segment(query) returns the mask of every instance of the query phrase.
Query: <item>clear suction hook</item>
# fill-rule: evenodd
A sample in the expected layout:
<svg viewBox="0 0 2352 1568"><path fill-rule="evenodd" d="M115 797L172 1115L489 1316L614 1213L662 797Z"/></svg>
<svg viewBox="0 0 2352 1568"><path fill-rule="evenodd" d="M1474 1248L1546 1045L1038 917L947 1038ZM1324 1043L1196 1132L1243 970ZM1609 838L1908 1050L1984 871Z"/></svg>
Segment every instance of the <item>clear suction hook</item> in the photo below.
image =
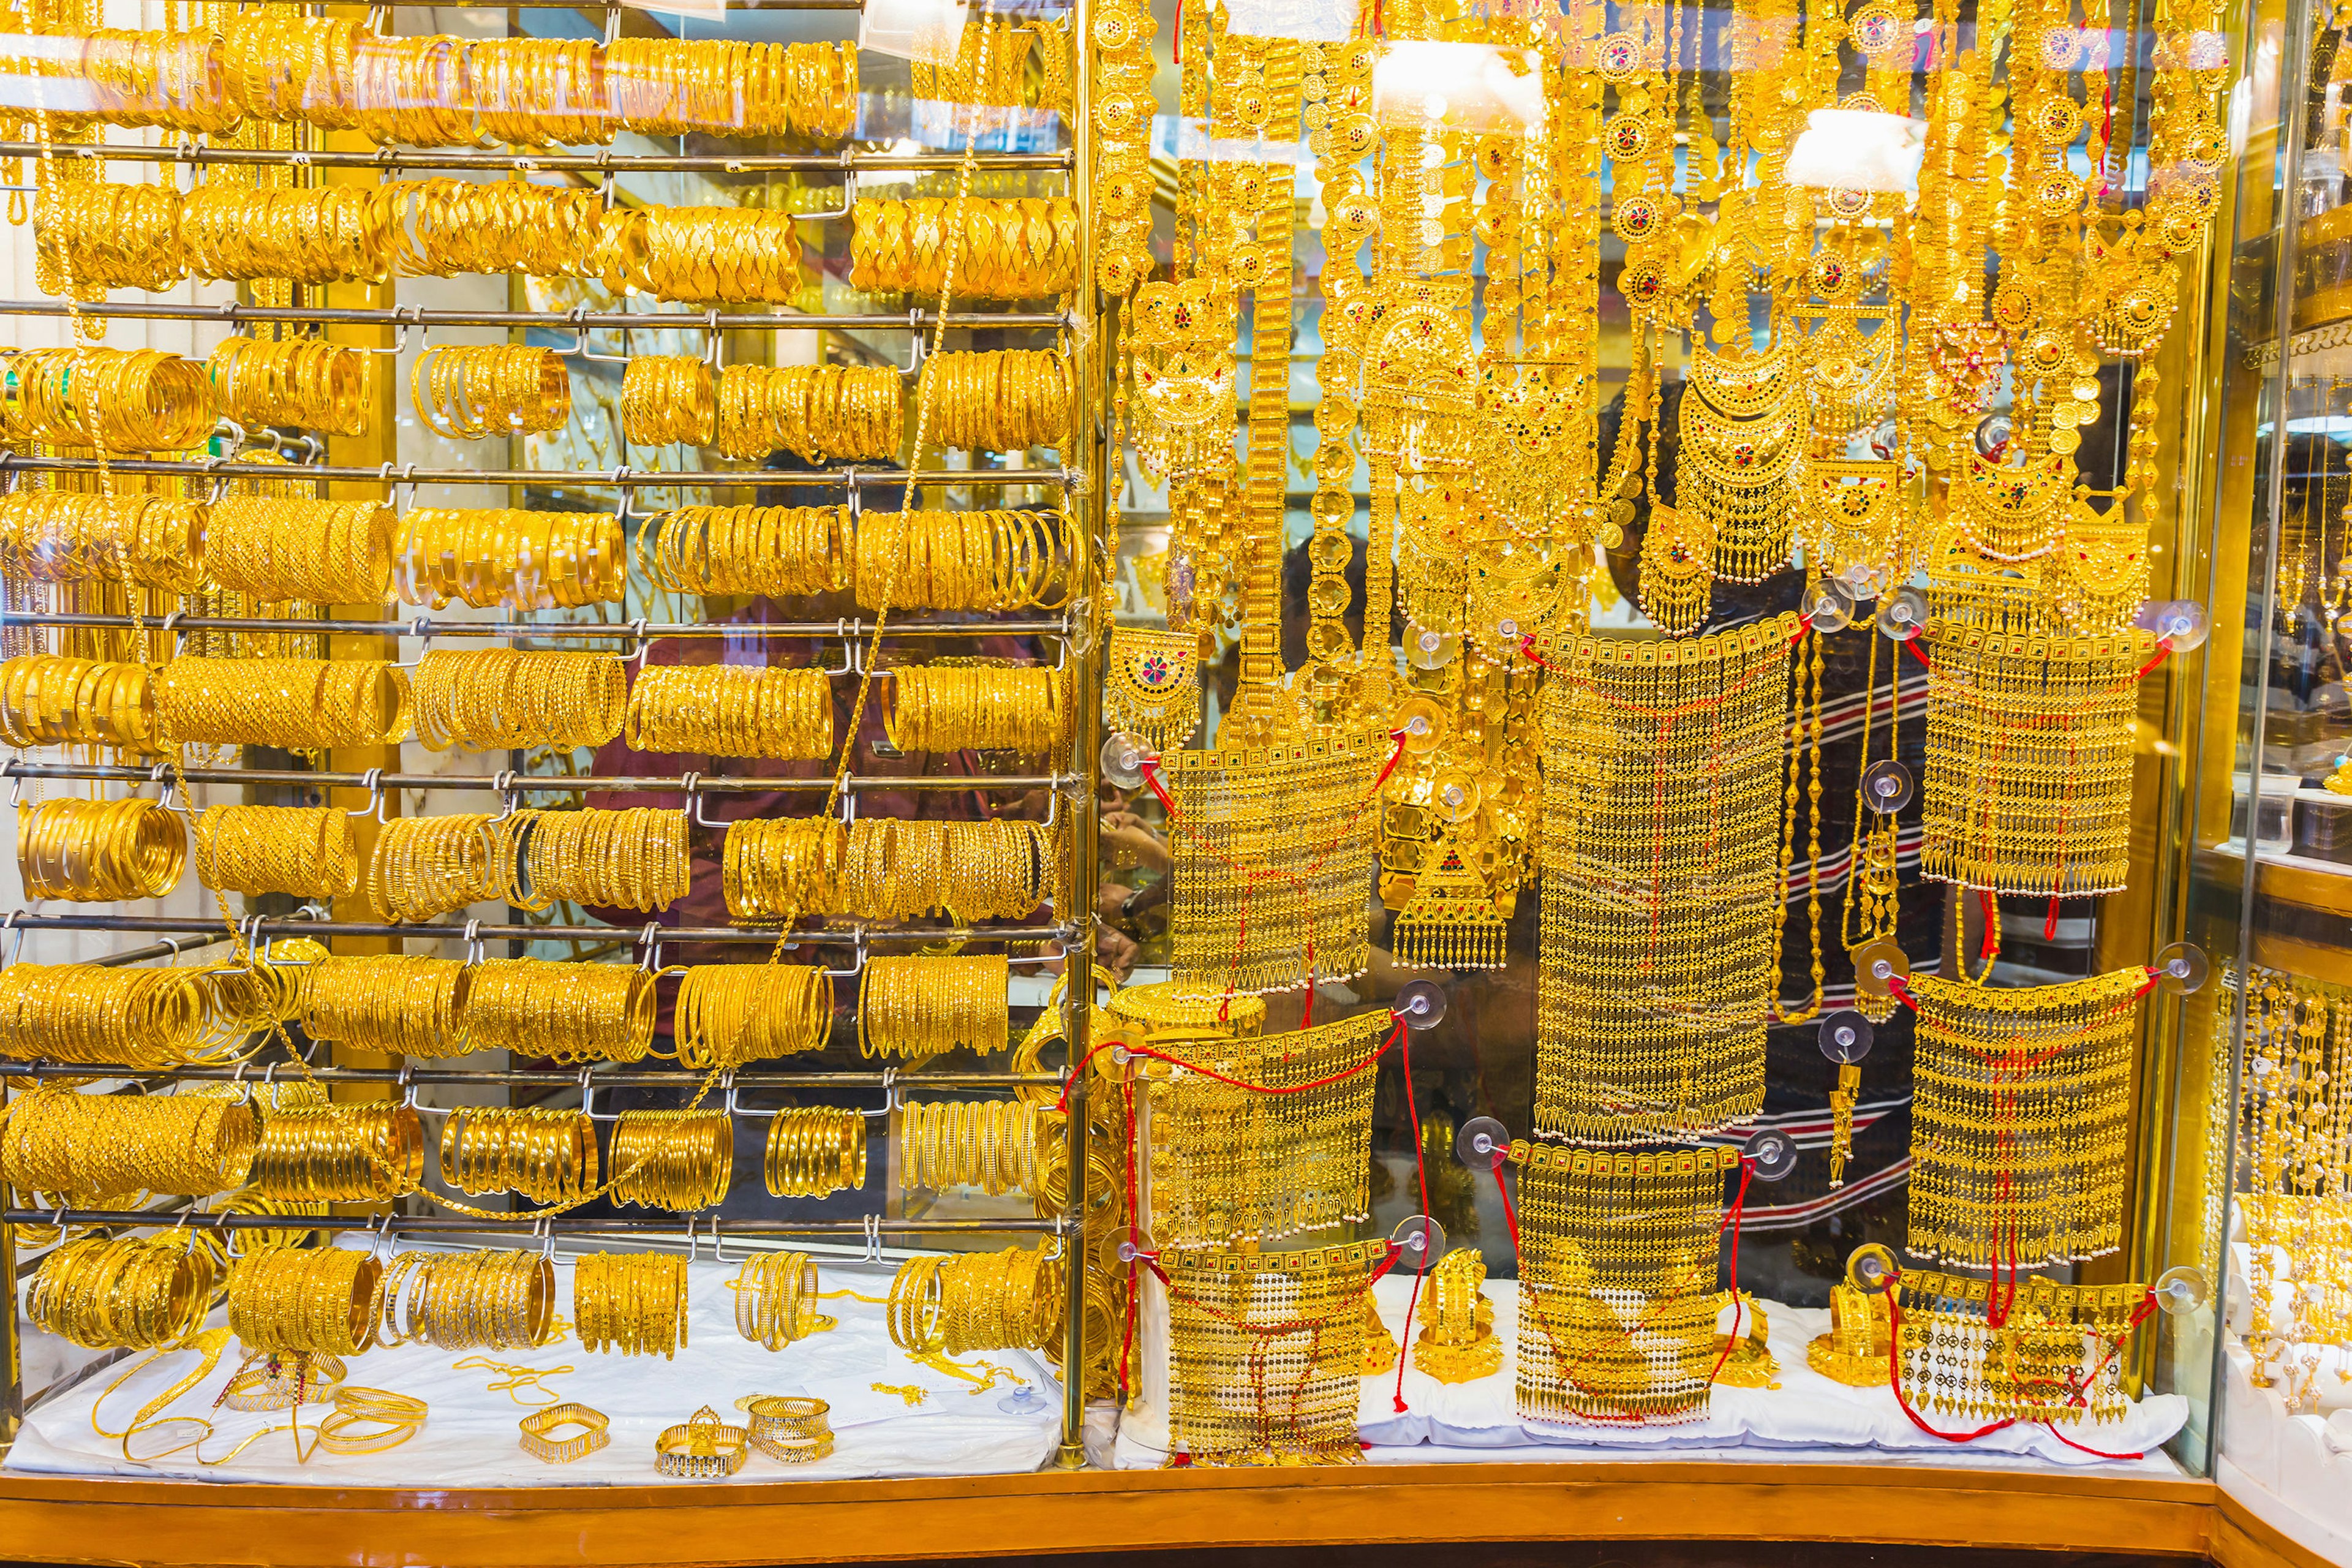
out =
<svg viewBox="0 0 2352 1568"><path fill-rule="evenodd" d="M2168 1269L2159 1276L2152 1290L2158 1307L2171 1316L2182 1316L2205 1305L2211 1297L2210 1281L2203 1271L2192 1266L2181 1265Z"/></svg>
<svg viewBox="0 0 2352 1568"><path fill-rule="evenodd" d="M1817 1042L1823 1056L1830 1061L1843 1065L1857 1064L1866 1058L1874 1042L1874 1028L1870 1020L1860 1012L1848 1009L1832 1013L1822 1020L1817 1032Z"/></svg>
<svg viewBox="0 0 2352 1568"><path fill-rule="evenodd" d="M1433 981L1420 979L1407 983L1397 991L1391 1011L1411 1029L1422 1031L1435 1027L1445 1016L1449 1002L1445 991Z"/></svg>
<svg viewBox="0 0 2352 1568"><path fill-rule="evenodd" d="M1914 791L1913 778L1908 769L1894 759L1885 759L1870 765L1862 777L1862 795L1864 804L1874 814L1890 816L1901 810L1911 800Z"/></svg>
<svg viewBox="0 0 2352 1568"><path fill-rule="evenodd" d="M1799 1160L1799 1151L1794 1139L1783 1130L1769 1127L1751 1134L1742 1146L1743 1157L1755 1177L1769 1182L1780 1182L1793 1171Z"/></svg>
<svg viewBox="0 0 2352 1568"><path fill-rule="evenodd" d="M1149 749L1137 738L1122 731L1112 733L1105 742L1100 753L1101 771L1104 781L1119 789L1132 789L1143 784L1145 764L1150 755Z"/></svg>
<svg viewBox="0 0 2352 1568"><path fill-rule="evenodd" d="M2202 988L2210 973L2210 962L2201 948L2185 942L2176 942L2161 949L2151 970L2158 984L2167 994L2175 995L2193 994Z"/></svg>
<svg viewBox="0 0 2352 1568"><path fill-rule="evenodd" d="M1459 1161L1473 1171L1496 1170L1506 1161L1510 1142L1508 1131L1498 1119L1479 1115L1465 1121L1457 1131L1454 1142L1454 1152Z"/></svg>
<svg viewBox="0 0 2352 1568"><path fill-rule="evenodd" d="M1126 1235L1121 1237L1114 1247L1114 1256L1120 1264L1133 1266L1157 1258L1159 1254L1157 1244L1149 1231L1139 1226L1131 1226Z"/></svg>
<svg viewBox="0 0 2352 1568"><path fill-rule="evenodd" d="M2171 653L2185 653L2200 647L2208 636L2209 623L2205 606L2192 600L2180 599L2163 602L2153 606L2147 618L2160 643Z"/></svg>
<svg viewBox="0 0 2352 1568"><path fill-rule="evenodd" d="M1917 588L1907 585L1881 600L1875 617L1876 627L1885 635L1898 643L1915 639L1924 632L1928 619L1928 607L1925 595Z"/></svg>
<svg viewBox="0 0 2352 1568"><path fill-rule="evenodd" d="M1873 1295L1885 1293L1895 1284L1900 1275L1900 1268L1892 1251L1883 1244L1870 1243L1858 1247L1849 1258L1846 1269L1846 1280L1853 1288Z"/></svg>
<svg viewBox="0 0 2352 1568"><path fill-rule="evenodd" d="M1400 1222L1391 1234L1391 1242L1398 1250L1398 1267L1417 1273L1425 1273L1441 1260L1446 1251L1446 1234L1442 1225L1433 1217L1415 1214Z"/></svg>
<svg viewBox="0 0 2352 1568"><path fill-rule="evenodd" d="M1819 582L1807 595L1803 612L1812 629L1819 633L1833 633L1851 624L1858 600L1852 587L1840 580L1831 579Z"/></svg>

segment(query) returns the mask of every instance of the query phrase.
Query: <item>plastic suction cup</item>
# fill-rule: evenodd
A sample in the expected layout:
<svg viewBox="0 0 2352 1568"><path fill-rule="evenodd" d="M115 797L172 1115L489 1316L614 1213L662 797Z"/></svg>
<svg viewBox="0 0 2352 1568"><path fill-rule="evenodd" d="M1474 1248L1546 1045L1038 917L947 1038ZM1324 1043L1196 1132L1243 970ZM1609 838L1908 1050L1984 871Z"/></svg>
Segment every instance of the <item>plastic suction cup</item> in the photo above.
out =
<svg viewBox="0 0 2352 1568"><path fill-rule="evenodd" d="M1865 943L1854 952L1855 984L1860 994L1876 997L1892 995L1895 981L1908 979L1910 972L1909 961L1898 944L1892 940L1881 938Z"/></svg>
<svg viewBox="0 0 2352 1568"><path fill-rule="evenodd" d="M1893 759L1885 759L1873 764L1864 772L1862 782L1862 798L1870 810L1883 816L1891 815L1902 809L1911 800L1914 791L1913 778L1908 769Z"/></svg>
<svg viewBox="0 0 2352 1568"><path fill-rule="evenodd" d="M1430 669L1440 668L1453 661L1458 652L1458 638L1425 626L1410 630L1406 638L1407 661L1416 668Z"/></svg>
<svg viewBox="0 0 2352 1568"><path fill-rule="evenodd" d="M1822 1055L1830 1061L1843 1065L1858 1063L1866 1058L1874 1042L1874 1028L1870 1020L1857 1011L1843 1010L1832 1014L1822 1019L1818 1028L1817 1039Z"/></svg>
<svg viewBox="0 0 2352 1568"><path fill-rule="evenodd" d="M2192 1266L2182 1265L2170 1268L2158 1277L2153 1290L2157 1305L2169 1315L2181 1316L2204 1306L2211 1297L2210 1281L2203 1271Z"/></svg>
<svg viewBox="0 0 2352 1568"><path fill-rule="evenodd" d="M1052 1402L1045 1399L1034 1389L1024 1385L997 1402L997 1408L1003 1412L1017 1415L1034 1415L1045 1413L1053 1407Z"/></svg>
<svg viewBox="0 0 2352 1568"><path fill-rule="evenodd" d="M1430 1216L1415 1215L1401 1222L1392 1232L1391 1240L1400 1250L1397 1268L1417 1273L1425 1273L1444 1257L1446 1249L1446 1236L1443 1226Z"/></svg>
<svg viewBox="0 0 2352 1568"><path fill-rule="evenodd" d="M1135 737L1116 731L1106 740L1100 753L1101 771L1105 781L1120 789L1135 788L1143 782L1143 763L1150 754L1148 748Z"/></svg>
<svg viewBox="0 0 2352 1568"><path fill-rule="evenodd" d="M1858 600L1850 584L1833 579L1821 584L1806 598L1804 612L1816 632L1828 633L1838 631L1851 624Z"/></svg>
<svg viewBox="0 0 2352 1568"><path fill-rule="evenodd" d="M1475 1171L1491 1170L1501 1163L1510 1142L1508 1131L1503 1123L1492 1117L1479 1116L1468 1120L1458 1130L1454 1142L1454 1152L1462 1163Z"/></svg>
<svg viewBox="0 0 2352 1568"><path fill-rule="evenodd" d="M1753 1133L1743 1145L1743 1153L1756 1177L1769 1182L1778 1182L1791 1173L1798 1163L1799 1152L1795 1140L1786 1132L1777 1129L1765 1129Z"/></svg>
<svg viewBox="0 0 2352 1568"><path fill-rule="evenodd" d="M2204 952L2195 944L2177 941L2159 951L2154 966L2158 984L2168 994L2188 994L2201 990L2210 973L2210 963Z"/></svg>
<svg viewBox="0 0 2352 1568"><path fill-rule="evenodd" d="M1445 1016L1448 1005L1447 994L1435 982L1418 978L1398 988L1391 1009L1409 1027L1418 1031L1434 1027Z"/></svg>
<svg viewBox="0 0 2352 1568"><path fill-rule="evenodd" d="M1899 1266L1892 1251L1882 1244L1874 1243L1862 1246L1850 1255L1846 1270L1847 1281L1851 1287L1873 1295L1883 1293L1893 1286L1900 1273Z"/></svg>
<svg viewBox="0 0 2352 1568"><path fill-rule="evenodd" d="M2184 653L2200 647L2208 636L2209 621L2204 606L2197 602L2184 599L2163 602L2151 605L2144 617L2147 627L2174 653Z"/></svg>
<svg viewBox="0 0 2352 1568"><path fill-rule="evenodd" d="M1129 1235L1123 1235L1118 1240L1113 1251L1119 1264L1134 1264L1157 1253L1157 1247L1148 1231L1139 1230Z"/></svg>
<svg viewBox="0 0 2352 1568"><path fill-rule="evenodd" d="M1884 599L1877 611L1876 625L1882 633L1898 642L1911 641L1924 632L1928 617L1928 608L1925 596L1918 589L1907 585Z"/></svg>

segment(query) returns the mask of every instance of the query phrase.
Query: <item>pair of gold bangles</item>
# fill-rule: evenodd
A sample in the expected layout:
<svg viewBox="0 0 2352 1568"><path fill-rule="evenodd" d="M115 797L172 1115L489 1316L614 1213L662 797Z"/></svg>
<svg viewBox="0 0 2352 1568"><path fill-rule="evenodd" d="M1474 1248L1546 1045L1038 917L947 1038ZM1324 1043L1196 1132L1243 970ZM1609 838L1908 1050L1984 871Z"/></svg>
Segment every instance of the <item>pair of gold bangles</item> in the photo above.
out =
<svg viewBox="0 0 2352 1568"><path fill-rule="evenodd" d="M628 689L623 733L626 746L639 752L823 761L833 755L836 705L829 675L824 669L721 665L646 665Z"/></svg>
<svg viewBox="0 0 2352 1568"><path fill-rule="evenodd" d="M403 603L438 610L457 600L475 608L572 608L623 600L628 576L622 523L614 513L487 509L413 509L401 517L392 548L392 587Z"/></svg>
<svg viewBox="0 0 2352 1568"><path fill-rule="evenodd" d="M893 670L892 693L885 716L886 731L893 746L905 752L944 752L966 750L1008 752L1032 757L1044 757L1067 740L1068 701L1065 671L1044 666L929 665L899 666Z"/></svg>
<svg viewBox="0 0 2352 1568"><path fill-rule="evenodd" d="M80 347L18 350L0 356L0 439L15 447L37 440L128 453L185 450L203 444L212 433L215 416L210 384L202 363L163 352Z"/></svg>
<svg viewBox="0 0 2352 1568"><path fill-rule="evenodd" d="M449 1252L410 1251L396 1255L383 1269L376 1342L387 1349L412 1342L450 1352L471 1350L504 1351L547 1344L554 1321L554 1271L551 1260L540 1251L467 1250Z"/></svg>
<svg viewBox="0 0 2352 1568"><path fill-rule="evenodd" d="M212 1255L184 1233L149 1237L90 1236L67 1241L44 1258L26 1288L24 1310L34 1326L88 1349L157 1349L184 1342L201 1328L215 1299L215 1268Z"/></svg>
<svg viewBox="0 0 2352 1568"><path fill-rule="evenodd" d="M1066 514L1056 511L1015 510L864 512L855 534L855 582L860 607L875 610L917 608L981 611L1062 608L1068 603L1078 541Z"/></svg>
<svg viewBox="0 0 2352 1568"><path fill-rule="evenodd" d="M599 1149L593 1121L584 1112L541 1107L464 1107L454 1109L445 1121L437 1155L443 1183L469 1194L512 1192L539 1205L578 1202L599 1185Z"/></svg>
<svg viewBox="0 0 2352 1568"><path fill-rule="evenodd" d="M183 656L162 667L154 680L155 737L164 742L256 745L306 751L341 746L373 747L394 743L408 731L408 674L387 661L293 658L250 659Z"/></svg>
<svg viewBox="0 0 2352 1568"><path fill-rule="evenodd" d="M289 424L301 428L357 437L367 433L373 394L375 356L362 348L331 343L316 337L255 338L233 335L214 349L206 363L219 413L228 418L248 425Z"/></svg>
<svg viewBox="0 0 2352 1568"><path fill-rule="evenodd" d="M989 1195L1035 1192L1039 1167L1040 1107L1024 1100L901 1103L898 1124L900 1185L906 1191L976 1187Z"/></svg>
<svg viewBox="0 0 2352 1568"><path fill-rule="evenodd" d="M772 1195L819 1198L839 1192L863 1189L867 1172L867 1135L865 1116L856 1110L816 1107L782 1110L771 1121L764 1149L765 1187Z"/></svg>
<svg viewBox="0 0 2352 1568"><path fill-rule="evenodd" d="M952 957L902 956L869 957L862 981L858 1021L860 1052L865 1057L929 1057L963 1047L989 1055L1010 1046L1008 960L1001 955Z"/></svg>
<svg viewBox="0 0 2352 1568"><path fill-rule="evenodd" d="M136 797L117 801L61 798L17 808L16 857L25 896L28 899L108 902L161 897L177 885L185 862L188 837L179 815L156 802Z"/></svg>
<svg viewBox="0 0 2352 1568"><path fill-rule="evenodd" d="M0 499L0 575L35 583L125 582L182 593L194 592L204 586L206 509L199 502L140 492L108 494L21 488Z"/></svg>
<svg viewBox="0 0 2352 1568"><path fill-rule="evenodd" d="M1034 447L1061 447L1068 435L1072 392L1069 361L1055 350L951 352L932 356L922 364L919 395L928 412L927 437L943 447L990 451L1020 451Z"/></svg>
<svg viewBox="0 0 2352 1568"><path fill-rule="evenodd" d="M257 1118L244 1100L223 1094L98 1094L45 1086L17 1099L0 1130L0 1177L22 1193L54 1194L75 1203L92 1204L142 1193L196 1197L234 1190L246 1183L259 1138Z"/></svg>
<svg viewBox="0 0 2352 1568"><path fill-rule="evenodd" d="M954 298L1016 300L1064 295L1076 288L1081 218L1076 203L1062 198L860 198L852 208L851 284L863 290L938 296L948 287L951 269Z"/></svg>
<svg viewBox="0 0 2352 1568"><path fill-rule="evenodd" d="M561 429L570 418L572 397L569 373L559 354L551 348L509 344L458 345L436 344L420 353L411 373L411 404L418 419L440 437L456 439L478 439L495 433L542 433Z"/></svg>
<svg viewBox="0 0 2352 1568"><path fill-rule="evenodd" d="M772 963L726 963L688 967L683 973L673 1012L673 1037L680 1065L695 1071L728 1070L752 1062L823 1050L830 1037L834 1008L831 981L821 967Z"/></svg>

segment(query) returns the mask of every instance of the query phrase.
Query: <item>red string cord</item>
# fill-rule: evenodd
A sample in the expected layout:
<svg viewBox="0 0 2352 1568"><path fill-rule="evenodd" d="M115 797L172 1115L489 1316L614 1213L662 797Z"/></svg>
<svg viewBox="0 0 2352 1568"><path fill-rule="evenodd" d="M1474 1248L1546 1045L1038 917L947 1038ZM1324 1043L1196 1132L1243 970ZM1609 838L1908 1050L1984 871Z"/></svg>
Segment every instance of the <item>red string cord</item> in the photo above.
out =
<svg viewBox="0 0 2352 1568"><path fill-rule="evenodd" d="M1408 1106L1423 1218L1426 1221L1430 1214L1424 1156L1411 1076L1409 1035L1401 1017L1391 1038L1399 1043L1404 1096ZM1421 1279L1436 1260L1427 1258L1426 1249L1431 1237L1425 1227L1423 1237L1424 1251L1421 1267L1414 1275L1400 1339L1396 1383L1392 1399L1395 1413L1406 1413L1410 1408L1401 1394Z"/></svg>
<svg viewBox="0 0 2352 1568"><path fill-rule="evenodd" d="M1121 1040L1106 1041L1092 1047L1066 1076L1056 1103L1056 1110L1066 1112L1070 1090L1080 1073L1100 1051L1123 1047L1132 1055L1145 1057L1186 1068L1215 1081L1253 1092L1276 1095L1298 1093L1342 1081L1374 1067L1391 1046L1396 1044L1404 1027L1401 1017L1394 1021L1389 1037L1374 1053L1363 1061L1338 1072L1295 1086L1282 1087L1256 1084L1232 1078L1185 1058Z"/></svg>
<svg viewBox="0 0 2352 1568"><path fill-rule="evenodd" d="M1754 1169L1754 1160L1743 1157L1740 1163L1740 1182L1733 1201L1718 1226L1718 1240L1727 1227L1730 1230L1729 1280L1733 1309L1732 1323L1724 1345L1707 1378L1709 1387L1715 1384L1740 1336L1744 1310L1738 1289L1738 1254L1741 1219Z"/></svg>

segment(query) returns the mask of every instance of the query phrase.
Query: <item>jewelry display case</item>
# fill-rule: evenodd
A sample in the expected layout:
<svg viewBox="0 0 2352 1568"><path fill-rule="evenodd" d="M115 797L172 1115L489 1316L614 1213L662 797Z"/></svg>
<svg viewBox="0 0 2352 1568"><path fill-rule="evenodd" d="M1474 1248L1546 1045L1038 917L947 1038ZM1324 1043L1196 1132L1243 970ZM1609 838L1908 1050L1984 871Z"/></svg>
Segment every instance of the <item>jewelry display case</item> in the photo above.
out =
<svg viewBox="0 0 2352 1568"><path fill-rule="evenodd" d="M16 894L0 915L0 1279L9 1282L0 1536L24 1560L361 1561L684 1563L1485 1539L1832 1539L2352 1562L2328 1515L2345 1240L2336 872L2352 861L2352 716L2335 642L2352 485L2332 258L2345 132L2330 20L2291 5L2139 0L785 0L719 9L23 0L1 26L0 172L12 191L0 404L0 769L16 794Z"/></svg>

